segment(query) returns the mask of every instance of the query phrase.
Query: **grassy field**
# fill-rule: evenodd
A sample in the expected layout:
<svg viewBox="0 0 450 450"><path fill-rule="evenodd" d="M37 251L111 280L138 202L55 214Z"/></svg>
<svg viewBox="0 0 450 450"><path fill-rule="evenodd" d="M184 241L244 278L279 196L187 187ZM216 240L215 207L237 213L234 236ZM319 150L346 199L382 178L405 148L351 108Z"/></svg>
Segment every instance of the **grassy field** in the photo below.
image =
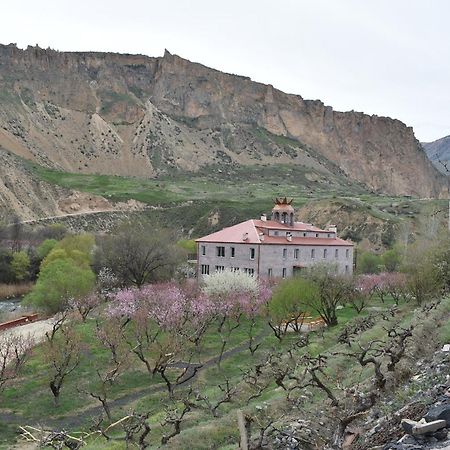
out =
<svg viewBox="0 0 450 450"><path fill-rule="evenodd" d="M327 179L317 174L317 181L310 181L307 177L308 173L304 167L276 166L258 166L223 169L213 166L207 167L196 173L181 173L156 179L150 179L104 175L96 175L62 172L34 165L30 166L35 174L45 181L65 187L104 196L113 200L126 200L132 198L151 205L160 205L175 204L189 200L196 201L200 200L243 203L271 199L277 196L289 195L297 200L312 198L364 194L365 189L344 179L332 176Z"/></svg>
<svg viewBox="0 0 450 450"><path fill-rule="evenodd" d="M309 204L316 210L332 215L321 220L332 220L336 211L348 211L339 227L341 229L353 230L349 237L369 238L376 246L386 245L383 241L393 241L382 236L394 234L396 239L402 239L409 233L422 233L445 226L447 211L446 201L403 197L394 197L370 192L361 185L349 182L346 178L333 175L326 177L305 167L284 165L221 168L214 166L205 167L196 173L176 173L155 179L61 172L34 165L28 165L34 174L47 182L68 188L103 196L113 201L123 201L134 199L154 207L143 213L151 219L165 226L169 224L180 231L183 237L197 237L250 218L258 217L262 212L270 213L274 197L287 195L293 198L296 209Z"/></svg>
<svg viewBox="0 0 450 450"><path fill-rule="evenodd" d="M0 441L5 447L15 439L18 424L44 424L51 427L75 430L87 429L94 418L100 414L99 403L81 392L96 387L96 369L108 365L109 355L94 336L95 320L91 319L84 323L79 323L75 325L84 342L80 366L68 378L62 390L60 406L55 409L48 385L48 374L42 347L37 347L27 364L22 378L6 389L1 399L0 416ZM281 343L276 340L265 320L261 317L255 330L262 338L261 346L252 357L247 347L247 323L243 323L232 335L226 349L239 349L225 358L220 367L215 363L200 371L192 385L213 402L221 396L218 386L227 380L238 389L231 402L221 405L216 418L203 409L192 409L183 421L181 434L169 441L166 448L183 449L235 448L238 437L236 422L236 407L252 414L259 412L262 406L269 409L276 415L289 414L282 390L273 383L262 396L246 404L248 390L242 380L243 372L262 359L267 352L287 348L296 338L292 334ZM161 436L169 430L162 423L165 416L165 404L171 405L160 376L151 377L138 360L132 358L126 371L112 389L110 395L113 418L118 419L133 410L140 412L151 412L148 421L152 430L150 436L151 448L158 448ZM314 355L343 350L337 339L344 326L356 318L357 314L349 305L338 311L339 325L321 333L311 333L309 346L298 351L298 358L304 352ZM329 365L330 375L349 386L365 379L371 375L370 368L361 369L353 360L337 358ZM389 322L407 326L415 315L415 305L405 304L400 306L398 314L388 321L382 320L361 336L362 342L382 338ZM433 332L442 343L449 339L448 317L450 310L450 301L446 300L440 308L439 319L433 318ZM221 343L216 329L212 327L208 332L198 359L204 363L218 354ZM96 449L125 448L123 443L106 442L100 438L92 438L86 449ZM310 401L307 406L303 405L304 413L318 407L325 399L320 391L312 390ZM362 315L392 306L392 302L382 303L376 299ZM183 393L186 388L177 388L177 395ZM121 437L119 431L112 436ZM181 404L174 402L175 407Z"/></svg>

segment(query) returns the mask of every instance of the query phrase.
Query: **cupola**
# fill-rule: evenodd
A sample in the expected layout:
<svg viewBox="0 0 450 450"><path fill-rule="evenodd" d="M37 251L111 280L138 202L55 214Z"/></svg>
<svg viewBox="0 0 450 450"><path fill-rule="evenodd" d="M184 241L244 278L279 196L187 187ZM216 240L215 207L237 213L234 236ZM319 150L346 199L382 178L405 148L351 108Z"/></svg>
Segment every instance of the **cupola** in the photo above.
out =
<svg viewBox="0 0 450 450"><path fill-rule="evenodd" d="M285 196L284 198L275 198L275 204L272 210L272 220L286 225L293 226L294 224L294 209L292 206L293 199L288 200Z"/></svg>

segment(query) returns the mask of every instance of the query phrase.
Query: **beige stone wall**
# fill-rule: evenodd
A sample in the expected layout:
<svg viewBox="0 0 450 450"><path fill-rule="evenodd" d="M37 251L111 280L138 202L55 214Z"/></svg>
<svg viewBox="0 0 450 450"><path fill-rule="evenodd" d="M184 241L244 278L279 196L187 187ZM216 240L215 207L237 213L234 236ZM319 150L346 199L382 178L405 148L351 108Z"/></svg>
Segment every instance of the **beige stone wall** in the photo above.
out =
<svg viewBox="0 0 450 450"><path fill-rule="evenodd" d="M199 247L198 260L198 276L202 278L202 265L208 265L210 274L215 272L217 266L227 269L238 268L242 270L251 269L262 277L267 277L272 268L272 276L278 278L283 276L283 268L286 269L286 277L293 276L294 266L301 266L308 267L317 264L337 264L338 270L341 274L353 274L353 246L311 246L248 244L235 244L201 243ZM225 247L225 256L217 256L217 246ZM251 259L251 248L255 249L255 258ZM296 259L295 249L299 249L298 258ZM233 257L231 247L235 248ZM287 249L284 255L283 249ZM314 257L311 256L314 249ZM324 250L326 250L326 254L324 258ZM205 255L202 251L203 246Z"/></svg>

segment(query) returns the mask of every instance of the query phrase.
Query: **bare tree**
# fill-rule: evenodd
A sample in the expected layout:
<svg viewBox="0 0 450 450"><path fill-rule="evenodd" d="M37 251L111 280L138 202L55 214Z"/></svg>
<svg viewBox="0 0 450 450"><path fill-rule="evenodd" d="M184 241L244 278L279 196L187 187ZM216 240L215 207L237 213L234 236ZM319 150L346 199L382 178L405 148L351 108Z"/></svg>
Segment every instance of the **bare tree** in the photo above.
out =
<svg viewBox="0 0 450 450"><path fill-rule="evenodd" d="M387 365L387 370L391 372L394 371L396 366L400 361L403 357L405 353L407 344L407 340L412 337L413 326L406 328L398 328L394 326L387 331L389 339L384 349L384 354L387 355L390 361Z"/></svg>
<svg viewBox="0 0 450 450"><path fill-rule="evenodd" d="M230 382L227 378L224 383L218 385L218 388L221 394L215 401L211 400L208 395L202 394L199 390L195 391L195 401L193 402L189 401L189 406L199 408L209 411L214 418L219 416L218 410L221 405L225 403L231 403L233 398L237 392L237 386L231 386Z"/></svg>
<svg viewBox="0 0 450 450"><path fill-rule="evenodd" d="M81 297L69 299L69 306L76 311L77 311L83 322L86 322L88 315L97 307L103 302L103 300L97 292L93 292Z"/></svg>
<svg viewBox="0 0 450 450"><path fill-rule="evenodd" d="M129 223L122 226L115 235L107 236L99 240L100 248L99 258L103 266L109 268L124 285L133 285L140 287L147 282L166 277L172 273L180 259L181 250L176 245L176 240L169 232L152 227L137 223Z"/></svg>
<svg viewBox="0 0 450 450"><path fill-rule="evenodd" d="M150 413L140 414L134 412L126 417L121 421L122 428L124 429L125 435L125 441L128 449L129 443L137 440L137 444L140 450L144 450L149 445L146 440L151 430L150 426L147 422Z"/></svg>
<svg viewBox="0 0 450 450"><path fill-rule="evenodd" d="M80 360L81 340L71 325L65 325L60 327L57 336L54 335L52 340L47 340L45 352L45 357L50 366L49 374L50 378L49 382L49 386L54 398L55 406L59 406L59 400L61 389L66 378L78 367Z"/></svg>
<svg viewBox="0 0 450 450"><path fill-rule="evenodd" d="M30 354L33 343L32 338L27 338L17 335L7 333L7 334L0 334L0 392L3 391L7 383L17 377L27 358Z"/></svg>
<svg viewBox="0 0 450 450"><path fill-rule="evenodd" d="M164 427L169 426L171 427L171 432L163 435L161 439L161 444L164 445L168 443L170 439L181 433L181 425L187 413L191 412L191 406L190 402L186 398L182 402L182 409L175 407L166 410L166 416L164 420L161 425Z"/></svg>
<svg viewBox="0 0 450 450"><path fill-rule="evenodd" d="M363 347L359 342L358 345L359 349L353 352L344 353L340 352L336 352L337 355L344 355L348 357L355 358L362 367L372 364L374 368L375 376L375 384L378 389L384 389L386 382L386 378L382 371L382 366L383 362L382 358L384 351L382 344L384 343L379 340L375 340Z"/></svg>

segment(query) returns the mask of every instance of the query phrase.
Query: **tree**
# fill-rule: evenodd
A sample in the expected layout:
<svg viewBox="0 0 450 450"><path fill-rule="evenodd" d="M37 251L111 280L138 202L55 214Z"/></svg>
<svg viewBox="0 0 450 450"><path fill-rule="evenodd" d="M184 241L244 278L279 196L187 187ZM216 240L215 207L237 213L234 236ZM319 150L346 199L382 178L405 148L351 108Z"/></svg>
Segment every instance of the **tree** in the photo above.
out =
<svg viewBox="0 0 450 450"><path fill-rule="evenodd" d="M23 226L23 225L18 216L14 216L13 219L12 224L10 228L10 237L12 244L11 243L11 248L13 252L17 252L21 251L22 247L23 231L24 233Z"/></svg>
<svg viewBox="0 0 450 450"><path fill-rule="evenodd" d="M57 224L52 224L45 226L41 231L40 229L40 234L43 238L48 239L53 239L59 241L64 238L67 234L68 232L66 228L63 224L55 223Z"/></svg>
<svg viewBox="0 0 450 450"><path fill-rule="evenodd" d="M189 311L197 311L201 322L206 312L189 304L189 299L180 287L173 283L162 283L146 286L141 289L129 288L118 292L111 304L108 312L110 317L123 320L121 327L124 339L131 351L144 365L150 376L159 375L165 382L170 396L172 396L174 387L186 381L196 375L197 368L189 363L175 364L176 358L184 351L183 356L189 359L188 348L188 343L183 334ZM125 328L128 322L132 322L132 327Z"/></svg>
<svg viewBox="0 0 450 450"><path fill-rule="evenodd" d="M381 257L377 255L370 252L365 252L360 254L357 260L357 266L356 268L358 273L368 273L372 274L380 272L380 267L382 263Z"/></svg>
<svg viewBox="0 0 450 450"><path fill-rule="evenodd" d="M29 273L30 263L30 259L28 255L25 251L20 251L13 254L11 262L11 267L14 273L15 279L18 281L23 281L28 278Z"/></svg>
<svg viewBox="0 0 450 450"><path fill-rule="evenodd" d="M116 234L99 239L99 251L98 258L102 267L107 267L119 278L123 285L133 285L141 288L147 282L167 279L174 271L176 266L180 259L180 248L176 245L176 241L170 232L163 230L159 230L142 225L129 223L123 226Z"/></svg>
<svg viewBox="0 0 450 450"><path fill-rule="evenodd" d="M43 260L41 264L41 270L43 269L52 262L59 259L70 259L80 267L89 267L93 261L93 250L95 241L92 235L86 234L79 235L75 235L67 236L62 240L56 244L53 248Z"/></svg>
<svg viewBox="0 0 450 450"><path fill-rule="evenodd" d="M447 281L445 276L447 263L445 261L445 244L441 242L435 242L427 240L418 240L414 244L409 246L406 253L402 267L402 272L406 273L408 277L407 287L408 295L414 299L418 305L431 300L441 295L445 289Z"/></svg>
<svg viewBox="0 0 450 450"><path fill-rule="evenodd" d="M55 313L65 308L69 299L78 298L88 294L94 288L95 276L91 269L79 266L71 259L56 259L48 264L41 270L38 280L31 293L25 297L25 304L29 304L46 311L50 313Z"/></svg>
<svg viewBox="0 0 450 450"><path fill-rule="evenodd" d="M56 408L59 404L60 393L65 380L78 366L80 362L81 344L80 338L76 333L72 325L62 325L56 335L51 339L47 336L46 348L44 354L49 366L49 386L53 396Z"/></svg>
<svg viewBox="0 0 450 450"><path fill-rule="evenodd" d="M227 269L204 277L202 291L210 300L213 306L214 312L218 321L218 332L221 336L222 344L221 351L218 360L218 365L220 365L226 345L233 331L241 325L241 321L242 315L246 315L254 320L255 316L267 302L270 297L270 293L266 286L261 285L255 277L240 271L235 272ZM253 348L252 343L250 343L250 348ZM252 341L253 334L250 335Z"/></svg>
<svg viewBox="0 0 450 450"><path fill-rule="evenodd" d="M0 248L0 283L10 283L14 282L14 274L13 270L11 266L12 256L11 252Z"/></svg>
<svg viewBox="0 0 450 450"><path fill-rule="evenodd" d="M40 258L42 260L53 250L56 245L57 245L58 241L54 239L46 239L36 248L37 254Z"/></svg>
<svg viewBox="0 0 450 450"><path fill-rule="evenodd" d="M318 286L311 280L299 277L295 277L284 281L277 286L269 303L268 309L269 315L269 325L272 329L276 337L280 340L285 336L289 328L300 333L305 314L307 312L305 305L315 298L318 298L319 294Z"/></svg>
<svg viewBox="0 0 450 450"><path fill-rule="evenodd" d="M0 393L2 392L8 382L16 378L19 374L21 369L30 353L33 343L33 341L29 338L25 338L19 335L5 333L0 335Z"/></svg>
<svg viewBox="0 0 450 450"><path fill-rule="evenodd" d="M388 250L383 254L381 258L386 271L391 272L395 272L399 270L401 264L402 256L400 251L398 247L395 247L389 250Z"/></svg>
<svg viewBox="0 0 450 450"><path fill-rule="evenodd" d="M97 292L91 292L86 295L75 298L69 299L69 306L78 312L83 322L85 322L87 318L91 311L101 304L103 300Z"/></svg>
<svg viewBox="0 0 450 450"><path fill-rule="evenodd" d="M327 326L333 326L338 324L336 309L339 304L345 304L346 299L351 295L352 291L351 278L336 274L336 268L332 265L317 265L309 270L306 276L316 284L318 288L318 295L314 295L305 300L304 304L307 310L314 311L323 319Z"/></svg>
<svg viewBox="0 0 450 450"><path fill-rule="evenodd" d="M88 387L84 389L78 389L82 392L99 401L108 419L112 419L108 397L113 386L124 371L127 366L128 360L128 354L125 350L125 344L123 340L122 331L119 323L114 320L107 320L101 323L97 322L96 331L96 336L99 343L111 353L111 357L107 366L101 361L97 360L93 362L96 367L97 383L90 383Z"/></svg>

